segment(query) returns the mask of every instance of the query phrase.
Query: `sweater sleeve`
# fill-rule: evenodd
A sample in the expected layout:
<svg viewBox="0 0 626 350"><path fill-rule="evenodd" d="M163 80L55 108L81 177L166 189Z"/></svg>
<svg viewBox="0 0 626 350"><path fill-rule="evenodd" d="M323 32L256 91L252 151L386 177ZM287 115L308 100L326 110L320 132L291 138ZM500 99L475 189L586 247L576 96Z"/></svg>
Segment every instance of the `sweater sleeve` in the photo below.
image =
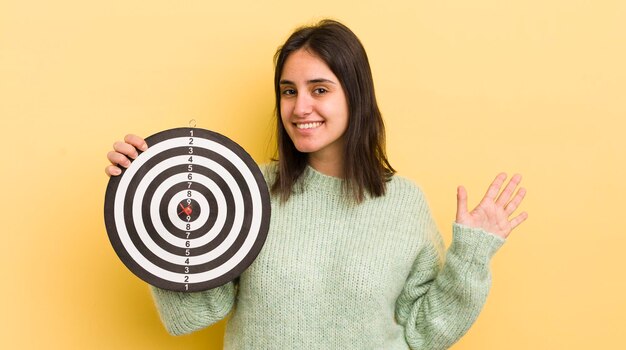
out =
<svg viewBox="0 0 626 350"><path fill-rule="evenodd" d="M208 291L185 293L166 290L150 286L155 303L161 319L168 333L175 335L187 334L211 325L223 319L232 309L234 305L236 296L236 287L233 281Z"/></svg>
<svg viewBox="0 0 626 350"><path fill-rule="evenodd" d="M405 337L411 349L447 349L464 335L477 318L485 302L491 283L489 261L493 255L504 242L504 239L479 229L462 226L455 223L453 227L453 240L445 256L445 262L439 262L443 244L438 232L430 233L435 239L420 250L404 288L396 302L396 317L399 323L405 327ZM434 223L426 226L436 229Z"/></svg>

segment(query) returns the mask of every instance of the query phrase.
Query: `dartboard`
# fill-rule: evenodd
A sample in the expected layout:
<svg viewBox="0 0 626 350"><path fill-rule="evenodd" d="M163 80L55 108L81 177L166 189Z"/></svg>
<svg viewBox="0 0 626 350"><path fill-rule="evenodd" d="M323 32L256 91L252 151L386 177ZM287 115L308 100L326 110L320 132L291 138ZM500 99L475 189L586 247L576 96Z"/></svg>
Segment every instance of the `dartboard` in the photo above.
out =
<svg viewBox="0 0 626 350"><path fill-rule="evenodd" d="M223 135L201 128L178 128L162 131L145 139L150 148L140 154L121 175L110 178L106 191L104 211L106 229L111 243L120 260L137 276L153 286L174 291L201 291L217 287L235 279L254 261L266 239L270 217L270 203L268 189L262 173L250 155L240 146Z"/></svg>

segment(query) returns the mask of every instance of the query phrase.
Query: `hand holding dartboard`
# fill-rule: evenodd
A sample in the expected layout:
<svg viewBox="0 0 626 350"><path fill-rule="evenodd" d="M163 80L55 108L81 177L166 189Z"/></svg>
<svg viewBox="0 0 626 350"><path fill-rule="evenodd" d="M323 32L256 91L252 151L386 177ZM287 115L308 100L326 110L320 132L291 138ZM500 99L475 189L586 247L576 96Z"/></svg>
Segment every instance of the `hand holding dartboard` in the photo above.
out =
<svg viewBox="0 0 626 350"><path fill-rule="evenodd" d="M123 263L136 275L151 285L175 291L199 291L214 288L235 279L250 265L259 253L267 235L270 216L270 203L268 190L261 171L247 152L233 141L220 134L199 128L179 128L162 131L145 139L150 148L138 156L119 176L111 177L106 190L104 213L106 227L112 246Z"/></svg>

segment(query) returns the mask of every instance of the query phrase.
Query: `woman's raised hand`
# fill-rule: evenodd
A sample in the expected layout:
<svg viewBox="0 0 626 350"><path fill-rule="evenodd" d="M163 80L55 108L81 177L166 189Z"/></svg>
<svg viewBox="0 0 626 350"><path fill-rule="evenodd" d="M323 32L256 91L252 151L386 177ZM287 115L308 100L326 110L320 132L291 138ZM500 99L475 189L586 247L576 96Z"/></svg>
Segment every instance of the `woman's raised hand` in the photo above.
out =
<svg viewBox="0 0 626 350"><path fill-rule="evenodd" d="M138 158L138 150L145 151L148 147L144 139L136 135L130 134L125 136L124 141L118 141L113 144L113 150L107 153L107 159L112 163L105 168L105 173L109 176L116 176L122 173L119 166L126 168L130 165L132 159Z"/></svg>
<svg viewBox="0 0 626 350"><path fill-rule="evenodd" d="M467 205L467 192L463 186L459 186L457 190L457 206L456 223L475 228L481 228L488 232L504 238L507 238L511 231L525 220L529 215L525 212L511 218L512 215L518 207L526 194L526 190L520 187L516 192L516 189L521 180L521 175L517 174L512 177L502 192L500 191L507 177L506 173L500 173L491 184L481 202L470 212L468 212Z"/></svg>

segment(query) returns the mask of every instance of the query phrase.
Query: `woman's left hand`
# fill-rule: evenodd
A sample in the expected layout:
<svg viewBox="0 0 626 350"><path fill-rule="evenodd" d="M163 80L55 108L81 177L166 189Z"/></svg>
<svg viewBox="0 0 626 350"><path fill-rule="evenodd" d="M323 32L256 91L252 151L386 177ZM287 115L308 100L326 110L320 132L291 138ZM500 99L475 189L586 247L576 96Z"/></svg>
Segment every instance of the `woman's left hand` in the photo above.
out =
<svg viewBox="0 0 626 350"><path fill-rule="evenodd" d="M502 192L500 193L501 188L507 177L506 173L500 173L491 184L481 202L470 212L468 212L467 205L467 192L463 186L459 186L457 190L457 206L456 223L475 228L481 228L488 232L506 239L513 229L527 219L528 215L525 211L510 219L509 219L518 207L526 194L526 190L521 188L513 195L521 180L521 175L517 174L513 176Z"/></svg>

